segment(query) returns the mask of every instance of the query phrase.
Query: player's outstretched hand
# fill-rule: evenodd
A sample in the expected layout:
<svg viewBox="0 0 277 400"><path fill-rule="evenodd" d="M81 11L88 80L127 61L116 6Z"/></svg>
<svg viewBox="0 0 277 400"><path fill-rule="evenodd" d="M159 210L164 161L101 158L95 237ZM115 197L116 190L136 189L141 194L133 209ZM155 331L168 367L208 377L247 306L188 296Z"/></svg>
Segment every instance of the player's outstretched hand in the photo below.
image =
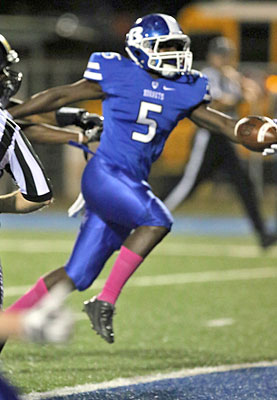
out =
<svg viewBox="0 0 277 400"><path fill-rule="evenodd" d="M64 307L64 302L70 291L69 286L63 283L59 283L33 308L25 312L22 317L23 339L33 342L44 343L50 342L57 343L63 342L69 339L72 333L74 321L72 312Z"/></svg>
<svg viewBox="0 0 277 400"><path fill-rule="evenodd" d="M273 154L277 153L277 144L273 144L269 147L264 149L262 155L265 156L273 155Z"/></svg>
<svg viewBox="0 0 277 400"><path fill-rule="evenodd" d="M265 116L249 116L241 119L236 123L234 131L234 135L237 139L239 143L251 150L263 153L264 155L268 154L272 154L275 152L274 147L271 149L272 145L277 144L277 125L275 121ZM269 152L265 152L266 149L269 149Z"/></svg>
<svg viewBox="0 0 277 400"><path fill-rule="evenodd" d="M77 217L82 210L84 209L85 205L85 201L83 197L82 193L80 193L75 201L70 207L68 210L68 216L71 217Z"/></svg>
<svg viewBox="0 0 277 400"><path fill-rule="evenodd" d="M264 149L262 155L265 156L272 155L276 153L277 153L277 144L272 144L272 145ZM273 121L276 125L277 127L277 119L273 119Z"/></svg>

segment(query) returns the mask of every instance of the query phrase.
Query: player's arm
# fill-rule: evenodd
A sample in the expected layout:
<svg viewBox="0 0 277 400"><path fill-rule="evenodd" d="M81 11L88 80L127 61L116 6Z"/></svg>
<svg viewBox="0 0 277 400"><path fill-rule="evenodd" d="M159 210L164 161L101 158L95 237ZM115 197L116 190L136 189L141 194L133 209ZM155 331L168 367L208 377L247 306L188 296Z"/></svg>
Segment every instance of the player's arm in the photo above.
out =
<svg viewBox="0 0 277 400"><path fill-rule="evenodd" d="M20 104L10 108L8 110L14 118L22 118L31 115L52 111L64 106L70 104L83 100L96 99L103 99L105 95L99 83L86 79L82 79L74 83L52 88L36 94L34 95L28 100Z"/></svg>
<svg viewBox="0 0 277 400"><path fill-rule="evenodd" d="M20 126L28 123L31 124L44 124L57 125L56 116L55 112L53 111L51 111L51 112L39 114L40 115L33 115L26 117L22 120L16 120L16 124L17 122Z"/></svg>
<svg viewBox="0 0 277 400"><path fill-rule="evenodd" d="M50 112L38 115L34 115L27 117L22 120L20 120L14 121L19 125L24 127L24 126L32 124L41 124L45 123L46 124L57 125L56 117L56 113L52 111L53 112ZM19 99L15 98L11 98L8 103L7 110L15 106L23 103L23 101Z"/></svg>
<svg viewBox="0 0 277 400"><path fill-rule="evenodd" d="M68 129L64 129L46 124L42 124L38 125L30 125L24 128L24 125L22 128L25 134L32 143L36 143L59 144L67 144L71 140L75 141L79 143L87 144L88 140L87 135L83 134L81 130L75 131Z"/></svg>
<svg viewBox="0 0 277 400"><path fill-rule="evenodd" d="M35 202L25 199L19 190L18 190L11 193L3 195L0 196L0 213L30 213L50 204L52 200L47 200L39 202Z"/></svg>
<svg viewBox="0 0 277 400"><path fill-rule="evenodd" d="M212 132L221 133L228 137L230 140L238 143L238 140L234 134L234 130L237 120L232 118L229 116L223 113L213 109L203 104L194 110L193 111L190 116L189 119L197 125L206 129Z"/></svg>
<svg viewBox="0 0 277 400"><path fill-rule="evenodd" d="M52 112L26 117L21 120L16 121L21 127L28 138L35 143L62 144L66 144L70 141L74 141L82 144L86 144L99 141L103 128L103 117L94 113L90 113L86 110L82 108L72 107L63 107L54 112ZM48 121L52 124L46 123L42 123L42 121Z"/></svg>

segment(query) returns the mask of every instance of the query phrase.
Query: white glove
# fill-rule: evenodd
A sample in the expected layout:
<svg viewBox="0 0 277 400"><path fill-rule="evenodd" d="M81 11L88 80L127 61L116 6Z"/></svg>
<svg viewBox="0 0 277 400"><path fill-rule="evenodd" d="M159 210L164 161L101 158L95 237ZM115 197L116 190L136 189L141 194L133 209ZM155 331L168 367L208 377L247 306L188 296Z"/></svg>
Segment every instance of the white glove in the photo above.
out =
<svg viewBox="0 0 277 400"><path fill-rule="evenodd" d="M277 144L271 144L269 148L265 148L263 151L262 155L265 156L272 155L276 153L277 151Z"/></svg>
<svg viewBox="0 0 277 400"><path fill-rule="evenodd" d="M265 156L272 155L276 153L277 151L277 144L273 144L271 145L267 148L264 149L262 155ZM276 119L271 120L275 123L277 129L277 119Z"/></svg>
<svg viewBox="0 0 277 400"><path fill-rule="evenodd" d="M88 143L100 141L100 138L103 130L103 126L95 126L95 127L88 129L84 131L84 135L87 137L88 141Z"/></svg>
<svg viewBox="0 0 277 400"><path fill-rule="evenodd" d="M85 201L81 192L80 193L75 201L70 207L68 210L68 216L70 217L74 217L78 216L79 213L84 209L85 205Z"/></svg>
<svg viewBox="0 0 277 400"><path fill-rule="evenodd" d="M23 339L33 342L44 343L50 342L57 343L66 341L71 335L73 327L73 314L67 309L63 307L64 302L70 291L69 286L63 283L59 283L34 307L24 313L22 319Z"/></svg>

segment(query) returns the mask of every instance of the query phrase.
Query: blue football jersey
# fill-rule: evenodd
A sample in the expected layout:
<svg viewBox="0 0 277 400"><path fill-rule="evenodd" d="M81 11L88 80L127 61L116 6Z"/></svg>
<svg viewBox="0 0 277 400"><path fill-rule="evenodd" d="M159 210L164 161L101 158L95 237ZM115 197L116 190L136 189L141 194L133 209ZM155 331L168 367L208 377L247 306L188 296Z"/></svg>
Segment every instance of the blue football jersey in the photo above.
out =
<svg viewBox="0 0 277 400"><path fill-rule="evenodd" d="M210 102L209 84L207 78L198 71L193 71L189 74L181 75L178 79L154 78L147 72L139 67L132 61L116 53L93 53L90 58L84 74L85 79L97 81L101 86L106 95L103 104L104 128L97 154L104 158L116 166L125 170L135 178L147 180L152 163L158 158L164 148L165 142L171 132L180 120L189 116L192 110L203 102Z"/></svg>

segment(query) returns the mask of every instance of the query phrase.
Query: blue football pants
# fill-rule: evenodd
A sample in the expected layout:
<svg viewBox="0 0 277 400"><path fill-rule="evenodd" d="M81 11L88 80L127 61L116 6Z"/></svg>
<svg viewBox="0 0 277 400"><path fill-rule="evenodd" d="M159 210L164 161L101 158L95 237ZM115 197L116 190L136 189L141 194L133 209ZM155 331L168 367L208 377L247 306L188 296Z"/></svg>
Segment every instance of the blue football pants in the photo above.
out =
<svg viewBox="0 0 277 400"><path fill-rule="evenodd" d="M84 290L89 287L99 274L108 259L115 250L119 249L132 230L140 226L164 226L170 230L173 221L171 215L160 199L155 196L147 182L135 180L124 171L95 155L89 162L84 171L82 179L82 190L86 203L86 210L72 254L65 267L68 275L73 281L78 290Z"/></svg>

